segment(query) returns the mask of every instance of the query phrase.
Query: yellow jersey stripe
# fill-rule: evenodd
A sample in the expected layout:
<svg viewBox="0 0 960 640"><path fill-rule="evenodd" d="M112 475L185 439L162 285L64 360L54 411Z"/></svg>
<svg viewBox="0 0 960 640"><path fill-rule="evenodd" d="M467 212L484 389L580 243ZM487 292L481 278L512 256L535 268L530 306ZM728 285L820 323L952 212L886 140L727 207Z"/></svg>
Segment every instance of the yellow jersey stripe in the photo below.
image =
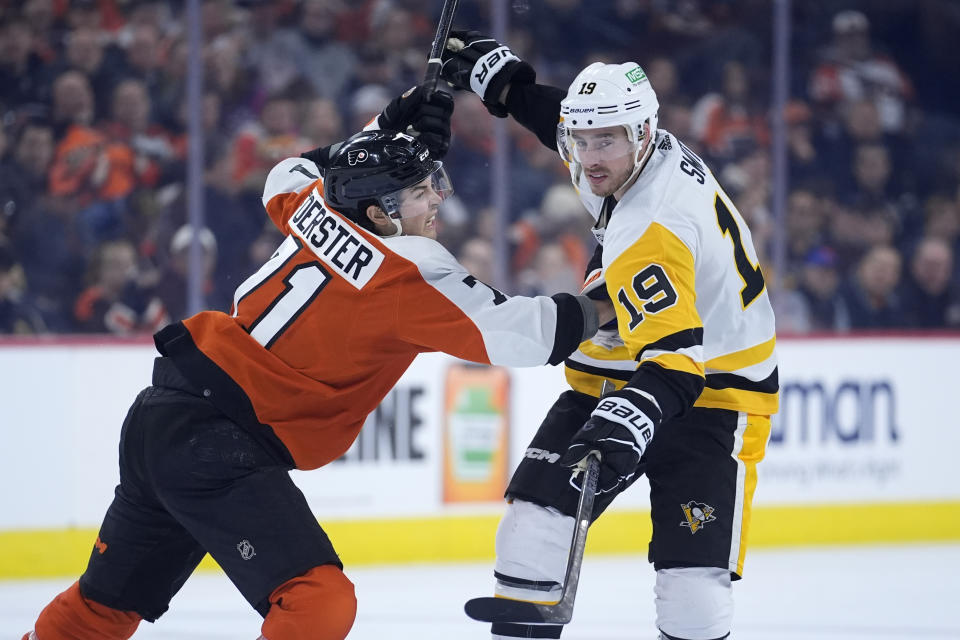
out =
<svg viewBox="0 0 960 640"><path fill-rule="evenodd" d="M662 353L652 358L644 358L641 362L641 367L644 363L651 362L656 363L668 370L682 371L697 376L704 377L704 363L696 361L685 355L676 353Z"/></svg>
<svg viewBox="0 0 960 640"><path fill-rule="evenodd" d="M598 360L617 361L633 361L634 357L630 353L629 349L624 345L620 345L611 349L588 340L582 343L578 350L585 355Z"/></svg>
<svg viewBox="0 0 960 640"><path fill-rule="evenodd" d="M710 359L705 364L706 369L711 369L725 371L735 371L741 369L760 363L769 358L773 355L776 341L775 335L767 341L749 348L739 351Z"/></svg>
<svg viewBox="0 0 960 640"><path fill-rule="evenodd" d="M749 536L750 523L752 519L752 502L757 483L757 464L764 458L766 445L770 435L771 425L769 416L761 415L741 416L747 421L741 436L740 450L736 452L736 457L743 470L742 485L738 487L737 500L740 504L741 518L739 525L739 539L735 541L737 554L736 558L731 558L730 570L741 576L743 575L743 567Z"/></svg>
<svg viewBox="0 0 960 640"><path fill-rule="evenodd" d="M566 366L565 375L568 384L573 390L599 398L602 394L602 390L604 381L608 381L613 384L616 390L622 389L628 381L605 377L601 375L576 370Z"/></svg>
<svg viewBox="0 0 960 640"><path fill-rule="evenodd" d="M771 415L778 411L779 401L779 394L743 390L730 387L721 389L714 389L706 387L693 405L699 407L725 409L763 415Z"/></svg>

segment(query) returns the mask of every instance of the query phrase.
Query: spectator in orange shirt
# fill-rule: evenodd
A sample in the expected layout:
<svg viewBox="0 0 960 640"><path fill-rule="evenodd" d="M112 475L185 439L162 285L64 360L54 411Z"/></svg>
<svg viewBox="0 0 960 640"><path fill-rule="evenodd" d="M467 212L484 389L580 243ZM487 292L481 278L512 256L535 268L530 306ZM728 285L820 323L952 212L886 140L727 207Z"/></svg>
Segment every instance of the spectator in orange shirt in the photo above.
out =
<svg viewBox="0 0 960 640"><path fill-rule="evenodd" d="M694 133L704 146L708 154L722 160L735 160L745 152L769 143L769 133L764 110L755 102L748 71L742 63L734 60L724 64L722 92L709 94L700 99L694 108L693 123Z"/></svg>
<svg viewBox="0 0 960 640"><path fill-rule="evenodd" d="M50 172L50 194L64 198L66 204L77 208L91 205L100 195L100 191L107 179L109 165L103 136L92 127L95 117L93 92L87 76L79 71L66 71L58 76L53 83L53 117L56 141L53 165Z"/></svg>
<svg viewBox="0 0 960 640"><path fill-rule="evenodd" d="M79 71L67 71L56 78L53 87L53 106L54 124L57 141L49 182L49 192L56 199L57 207L66 213L76 215L84 241L91 247L106 239L119 237L124 231L124 204L122 199L129 194L133 186L121 163L111 151L108 139L92 126L94 118L94 107L92 91L87 77Z"/></svg>
<svg viewBox="0 0 960 640"><path fill-rule="evenodd" d="M148 290L137 282L140 276L137 253L132 243L126 240L111 240L99 246L91 265L92 283L76 300L74 314L77 331L125 335L133 333L153 332L166 323L162 306L158 301L152 300Z"/></svg>
<svg viewBox="0 0 960 640"><path fill-rule="evenodd" d="M111 113L112 118L100 128L109 141L108 152L118 173L123 175L126 193L104 194L107 198L126 195L131 190L141 187L158 187L168 165L177 158L169 133L151 119L151 98L143 81L135 78L129 78L117 84L112 94Z"/></svg>
<svg viewBox="0 0 960 640"><path fill-rule="evenodd" d="M234 162L233 179L244 190L259 194L268 172L279 160L296 155L312 147L311 142L297 134L297 103L289 97L281 94L268 98L261 111L259 120L249 125L239 132L233 145L232 155Z"/></svg>
<svg viewBox="0 0 960 640"><path fill-rule="evenodd" d="M839 120L844 107L851 102L866 98L875 102L884 130L889 133L902 133L907 125L907 108L914 95L913 85L894 60L875 51L870 40L869 21L863 13L853 10L846 10L837 13L832 20L833 40L823 53L823 61L814 71L810 79L809 90L812 99L826 116Z"/></svg>

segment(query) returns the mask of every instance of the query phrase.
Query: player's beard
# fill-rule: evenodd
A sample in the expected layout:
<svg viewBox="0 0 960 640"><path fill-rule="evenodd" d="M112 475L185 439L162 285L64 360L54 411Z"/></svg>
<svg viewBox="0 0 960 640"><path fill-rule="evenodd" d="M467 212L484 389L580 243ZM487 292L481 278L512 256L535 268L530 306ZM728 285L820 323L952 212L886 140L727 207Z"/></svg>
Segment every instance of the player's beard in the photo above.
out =
<svg viewBox="0 0 960 640"><path fill-rule="evenodd" d="M633 170L633 167L626 168L620 172L615 174L609 167L601 166L596 166L589 169L584 170L591 191L595 196L606 197L612 195L623 186L630 176ZM595 183L589 176L603 173L605 177L601 182Z"/></svg>

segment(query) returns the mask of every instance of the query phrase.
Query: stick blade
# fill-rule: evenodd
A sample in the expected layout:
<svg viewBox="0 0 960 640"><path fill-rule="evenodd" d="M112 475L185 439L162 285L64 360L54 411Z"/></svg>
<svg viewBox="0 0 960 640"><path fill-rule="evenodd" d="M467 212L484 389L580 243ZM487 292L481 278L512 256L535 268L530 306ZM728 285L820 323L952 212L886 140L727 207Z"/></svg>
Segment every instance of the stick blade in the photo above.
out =
<svg viewBox="0 0 960 640"><path fill-rule="evenodd" d="M569 623L572 617L572 606L562 601L552 605L547 605L496 597L480 597L468 600L464 607L467 615L472 619L483 622L500 623L542 623L565 624Z"/></svg>

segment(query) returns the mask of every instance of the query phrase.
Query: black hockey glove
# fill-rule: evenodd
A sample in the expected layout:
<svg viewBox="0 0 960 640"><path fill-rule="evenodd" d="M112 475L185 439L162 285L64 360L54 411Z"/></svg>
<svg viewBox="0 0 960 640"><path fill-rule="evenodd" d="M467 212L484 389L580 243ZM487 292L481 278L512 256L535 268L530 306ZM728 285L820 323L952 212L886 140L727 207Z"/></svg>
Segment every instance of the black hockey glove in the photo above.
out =
<svg viewBox="0 0 960 640"><path fill-rule="evenodd" d="M326 170L332 157L344 142L339 142L332 145L328 145L323 147L319 147L303 153L299 156L315 163L323 174Z"/></svg>
<svg viewBox="0 0 960 640"><path fill-rule="evenodd" d="M603 396L583 427L575 434L569 447L559 462L570 467L575 466L592 451L599 451L601 455L600 474L596 493L620 492L632 483L638 471L640 459L653 436L655 424L653 419L636 405L641 404L659 420L659 414L654 403L634 392L624 390Z"/></svg>
<svg viewBox="0 0 960 640"><path fill-rule="evenodd" d="M378 124L381 129L406 132L408 126L419 133L419 139L430 151L434 159L442 159L449 149L451 134L450 121L454 107L453 99L449 94L442 91L435 91L429 98L425 97L425 89L421 86L415 86L390 102L378 117Z"/></svg>
<svg viewBox="0 0 960 640"><path fill-rule="evenodd" d="M479 96L490 113L500 118L508 116L507 108L499 101L502 91L509 84L531 84L535 82L536 74L532 66L519 58L506 46L489 37L474 31L452 30L441 56L442 61L441 76L455 87L471 91Z"/></svg>

